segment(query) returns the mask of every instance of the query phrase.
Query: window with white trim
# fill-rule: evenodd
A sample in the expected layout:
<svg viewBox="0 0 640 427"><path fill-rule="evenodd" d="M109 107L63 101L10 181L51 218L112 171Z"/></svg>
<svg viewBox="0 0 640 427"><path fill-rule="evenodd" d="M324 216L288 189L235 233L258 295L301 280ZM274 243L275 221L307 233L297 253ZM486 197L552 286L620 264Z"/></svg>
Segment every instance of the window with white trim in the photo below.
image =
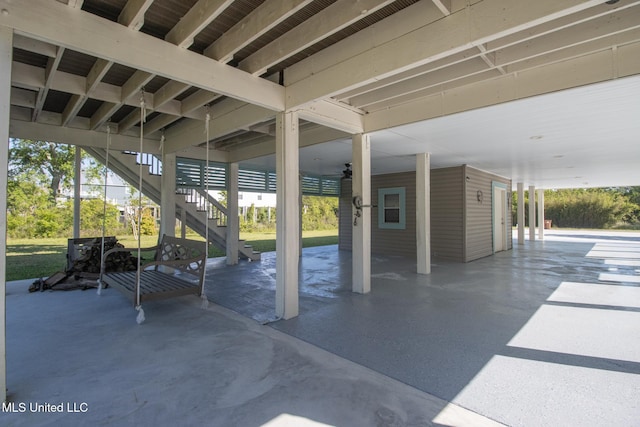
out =
<svg viewBox="0 0 640 427"><path fill-rule="evenodd" d="M384 188L378 189L378 226L382 229L405 229L406 226L405 221L406 217L405 206L405 187L397 187L395 188Z"/></svg>

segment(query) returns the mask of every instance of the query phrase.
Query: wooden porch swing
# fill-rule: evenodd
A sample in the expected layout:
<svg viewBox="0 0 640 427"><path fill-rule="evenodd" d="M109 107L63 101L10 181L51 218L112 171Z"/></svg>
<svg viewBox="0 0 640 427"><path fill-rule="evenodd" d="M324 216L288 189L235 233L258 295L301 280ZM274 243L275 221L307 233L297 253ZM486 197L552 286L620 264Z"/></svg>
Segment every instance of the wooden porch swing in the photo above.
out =
<svg viewBox="0 0 640 427"><path fill-rule="evenodd" d="M138 312L136 320L140 325L145 319L142 302L147 301L171 298L192 294L201 296L203 309L208 307L208 300L205 293L206 266L208 243L208 226L205 226L205 242L174 237L164 234L157 245L149 248L140 248L141 207L137 215L138 239L138 248L114 248L105 252L104 248L105 222L103 221L103 234L101 250L101 269L98 284L98 294L100 295L103 288L112 287L117 289L133 300L134 307ZM111 254L118 252L137 252L137 271L104 272L107 259ZM140 147L139 153L143 154L143 128L146 115L144 96L144 91L141 96ZM206 189L208 193L208 173L209 155L208 151L210 115L207 111L206 120L207 150L207 165L205 177ZM153 261L142 264L141 252L155 251ZM138 189L140 208L142 205L142 162L140 162ZM109 159L110 129L107 127L107 141L106 168L108 169ZM205 225L210 215L208 203L205 210ZM107 173L105 173L105 213L106 218L106 203ZM164 150L164 135L161 140L161 150Z"/></svg>

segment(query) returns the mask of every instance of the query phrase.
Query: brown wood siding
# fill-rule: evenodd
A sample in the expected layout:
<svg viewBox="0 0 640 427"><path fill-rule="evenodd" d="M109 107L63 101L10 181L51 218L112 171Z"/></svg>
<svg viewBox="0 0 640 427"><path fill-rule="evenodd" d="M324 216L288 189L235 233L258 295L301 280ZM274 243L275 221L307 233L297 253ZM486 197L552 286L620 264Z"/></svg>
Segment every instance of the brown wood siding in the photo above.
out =
<svg viewBox="0 0 640 427"><path fill-rule="evenodd" d="M464 167L466 208L465 253L464 261L468 262L493 254L492 199L492 181L506 184L508 194L511 188L511 180L465 165ZM507 247L511 249L511 215L507 215L508 224ZM482 191L482 201L478 201L478 191Z"/></svg>
<svg viewBox="0 0 640 427"><path fill-rule="evenodd" d="M339 210L338 214L339 218L339 240L338 244L339 250L345 250L352 251L352 225L353 221L352 216L352 179L343 179L341 182L341 191L339 199Z"/></svg>
<svg viewBox="0 0 640 427"><path fill-rule="evenodd" d="M433 257L455 261L463 262L463 172L461 167L451 167L449 168L435 169L431 170L431 252Z"/></svg>
<svg viewBox="0 0 640 427"><path fill-rule="evenodd" d="M400 255L415 258L416 254L416 183L415 172L401 173L371 176L371 191L372 205L378 205L378 189L385 188L405 187L405 229L380 229L378 226L378 210L375 206L371 208L371 252L375 253Z"/></svg>

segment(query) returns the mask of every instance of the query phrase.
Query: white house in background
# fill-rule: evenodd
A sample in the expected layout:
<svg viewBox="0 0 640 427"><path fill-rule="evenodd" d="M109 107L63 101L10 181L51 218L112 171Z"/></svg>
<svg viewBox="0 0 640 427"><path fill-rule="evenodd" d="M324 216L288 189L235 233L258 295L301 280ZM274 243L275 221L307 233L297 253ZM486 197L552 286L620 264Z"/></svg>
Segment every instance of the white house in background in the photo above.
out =
<svg viewBox="0 0 640 427"><path fill-rule="evenodd" d="M247 209L252 205L257 208L276 208L276 193L267 193L245 192L238 192L238 206L242 209Z"/></svg>
<svg viewBox="0 0 640 427"><path fill-rule="evenodd" d="M268 221L271 222L272 218L272 209L276 207L276 194L272 193L248 192L238 192L238 201L239 213L244 219L246 222L249 209L252 205L256 208L267 208L267 213ZM254 223L257 219L257 209L254 209L253 214L254 218L253 219Z"/></svg>

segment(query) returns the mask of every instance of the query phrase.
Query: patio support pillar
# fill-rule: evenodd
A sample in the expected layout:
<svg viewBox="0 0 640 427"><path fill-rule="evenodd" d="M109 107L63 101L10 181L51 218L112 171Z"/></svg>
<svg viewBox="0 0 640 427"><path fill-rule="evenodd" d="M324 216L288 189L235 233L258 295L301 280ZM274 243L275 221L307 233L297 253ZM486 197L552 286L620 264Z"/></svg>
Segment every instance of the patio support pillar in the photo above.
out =
<svg viewBox="0 0 640 427"><path fill-rule="evenodd" d="M545 219L544 214L544 190L542 189L537 190L538 194L538 237L540 240L544 240L544 223Z"/></svg>
<svg viewBox="0 0 640 427"><path fill-rule="evenodd" d="M80 237L80 222L81 204L80 206L81 198L81 183L82 153L81 147L77 146L75 148L74 180L74 192L73 215L73 237L77 239Z"/></svg>
<svg viewBox="0 0 640 427"><path fill-rule="evenodd" d="M299 251L298 256L300 257L302 256L303 238L303 207L304 209L303 200L303 195L302 184L303 176L301 173L299 176Z"/></svg>
<svg viewBox="0 0 640 427"><path fill-rule="evenodd" d="M239 164L236 162L228 164L227 200L227 214L226 247L226 265L234 265L238 264L239 236L238 196L239 188Z"/></svg>
<svg viewBox="0 0 640 427"><path fill-rule="evenodd" d="M352 292L365 294L370 292L371 286L371 180L370 166L371 159L369 134L357 134L352 136L352 196L361 198L362 209L358 209L352 204L352 216L356 221L353 226L352 241Z"/></svg>
<svg viewBox="0 0 640 427"><path fill-rule="evenodd" d="M161 211L160 226L160 235L175 236L176 212L175 204L176 190L176 153L163 153L162 158L161 193L161 200L160 207Z"/></svg>
<svg viewBox="0 0 640 427"><path fill-rule="evenodd" d="M536 220L535 197L535 186L529 186L529 219L529 239L531 242L535 241L535 228Z"/></svg>
<svg viewBox="0 0 640 427"><path fill-rule="evenodd" d="M430 274L431 270L430 221L430 153L421 153L416 155L416 235L417 257L417 270L418 274Z"/></svg>
<svg viewBox="0 0 640 427"><path fill-rule="evenodd" d="M181 238L186 238L186 217L187 213L185 209L182 209L180 213L181 217L180 222L181 220Z"/></svg>
<svg viewBox="0 0 640 427"><path fill-rule="evenodd" d="M7 201L8 151L10 116L11 71L13 46L13 31L9 28L0 26L0 145L0 189L0 237L0 260L4 260L0 264L0 402L6 402L6 388L6 278L6 243L7 231L6 227L7 219Z"/></svg>
<svg viewBox="0 0 640 427"><path fill-rule="evenodd" d="M520 181L517 185L517 217L518 231L517 229L518 241L517 239L519 245L523 245L525 240L525 233L524 198L524 184Z"/></svg>
<svg viewBox="0 0 640 427"><path fill-rule="evenodd" d="M277 193L276 242L276 317L284 319L289 319L297 316L299 311L298 291L299 235L299 149L298 116L296 112L277 113L276 122L276 189Z"/></svg>

